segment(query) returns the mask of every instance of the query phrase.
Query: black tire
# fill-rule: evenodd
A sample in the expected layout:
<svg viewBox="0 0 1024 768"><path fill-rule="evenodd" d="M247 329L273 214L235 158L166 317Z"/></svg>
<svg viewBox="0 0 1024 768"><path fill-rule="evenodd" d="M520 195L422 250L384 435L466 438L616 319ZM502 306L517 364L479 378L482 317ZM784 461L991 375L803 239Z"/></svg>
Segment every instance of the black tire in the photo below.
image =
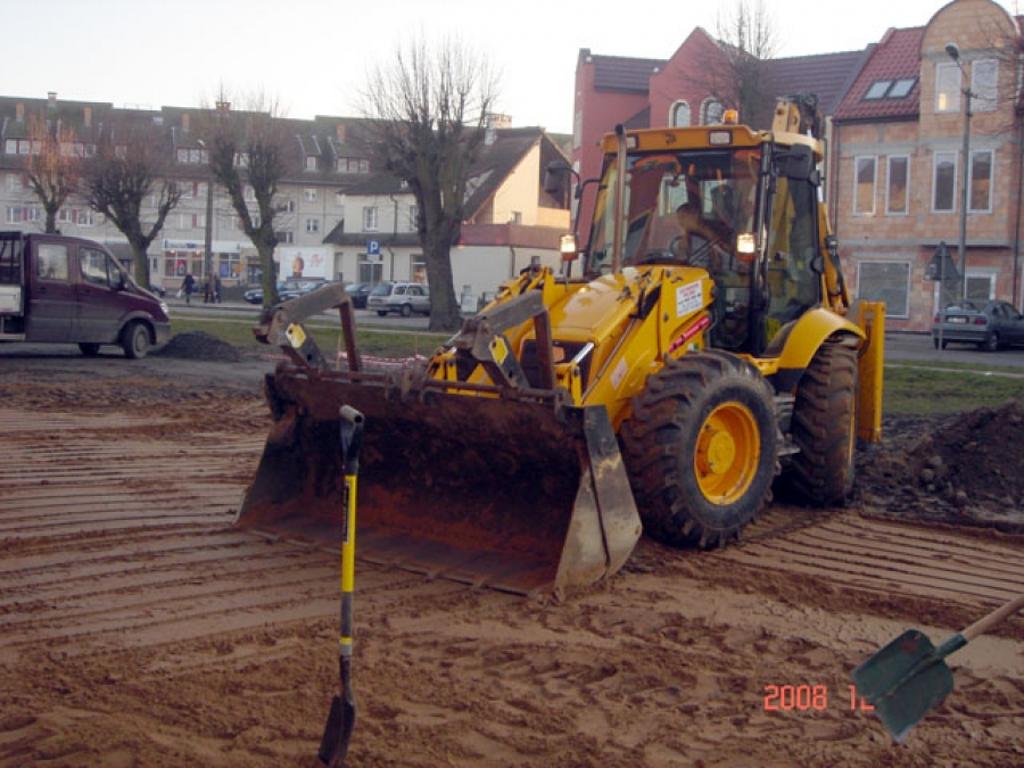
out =
<svg viewBox="0 0 1024 768"><path fill-rule="evenodd" d="M122 347L127 358L132 359L140 359L146 356L150 345L150 338L149 331L143 323L135 322L126 327L122 335Z"/></svg>
<svg viewBox="0 0 1024 768"><path fill-rule="evenodd" d="M695 545L704 548L725 544L759 513L771 498L771 486L778 469L778 434L772 388L752 365L728 353L707 350L670 363L648 379L644 391L633 400L633 414L622 428L623 454L637 506L646 532L658 541L675 546ZM757 445L744 449L728 435L728 443L737 448L722 469L714 470L708 435L722 410L739 414L749 432L756 433ZM708 485L734 471L737 479L727 492L717 496L708 493ZM740 455L746 449L750 454L745 463Z"/></svg>
<svg viewBox="0 0 1024 768"><path fill-rule="evenodd" d="M982 346L983 350L987 352L994 352L998 351L1000 343L998 333L993 331L985 340Z"/></svg>
<svg viewBox="0 0 1024 768"><path fill-rule="evenodd" d="M387 311L377 310L377 315L380 317L384 317L388 314Z"/></svg>
<svg viewBox="0 0 1024 768"><path fill-rule="evenodd" d="M941 346L944 351L948 346L949 342L945 340L943 340Z"/></svg>
<svg viewBox="0 0 1024 768"><path fill-rule="evenodd" d="M96 343L83 343L78 344L79 347L82 354L87 357L93 357L99 354L100 344Z"/></svg>
<svg viewBox="0 0 1024 768"><path fill-rule="evenodd" d="M852 491L855 472L854 458L856 437L857 350L838 341L826 341L818 350L798 384L792 420L792 439L800 451L793 457L789 473L790 485L808 502L823 506L842 502Z"/></svg>
<svg viewBox="0 0 1024 768"><path fill-rule="evenodd" d="M412 314L412 309L411 305L407 304L403 304L400 309L400 313L402 317L410 317Z"/></svg>

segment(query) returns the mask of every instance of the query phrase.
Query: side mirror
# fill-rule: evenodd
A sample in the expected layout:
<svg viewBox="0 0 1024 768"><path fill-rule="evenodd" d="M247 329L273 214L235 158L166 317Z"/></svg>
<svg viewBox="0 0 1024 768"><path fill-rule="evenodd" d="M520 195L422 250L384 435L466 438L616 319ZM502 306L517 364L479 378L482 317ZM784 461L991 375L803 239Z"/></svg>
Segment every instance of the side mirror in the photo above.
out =
<svg viewBox="0 0 1024 768"><path fill-rule="evenodd" d="M544 191L549 194L554 195L558 193L562 188L564 174L570 170L562 161L555 160L549 163L546 167L543 182Z"/></svg>
<svg viewBox="0 0 1024 768"><path fill-rule="evenodd" d="M117 289L122 291L127 289L128 285L128 278L126 273L122 271L118 271Z"/></svg>
<svg viewBox="0 0 1024 768"><path fill-rule="evenodd" d="M813 153L810 147L802 144L796 144L789 149L776 155L780 174L790 179L798 181L812 181L815 168Z"/></svg>

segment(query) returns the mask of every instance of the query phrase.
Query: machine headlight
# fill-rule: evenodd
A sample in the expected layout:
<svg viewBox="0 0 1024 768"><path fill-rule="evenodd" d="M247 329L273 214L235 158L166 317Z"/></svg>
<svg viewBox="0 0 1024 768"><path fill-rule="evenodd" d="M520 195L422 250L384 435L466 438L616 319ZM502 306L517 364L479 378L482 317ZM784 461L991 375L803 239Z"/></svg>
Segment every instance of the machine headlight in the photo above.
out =
<svg viewBox="0 0 1024 768"><path fill-rule="evenodd" d="M753 233L740 233L737 237L737 252L743 254L754 254L756 249L755 239Z"/></svg>
<svg viewBox="0 0 1024 768"><path fill-rule="evenodd" d="M165 315L169 315L169 308L166 302L162 301L161 301L159 305L162 311Z"/></svg>

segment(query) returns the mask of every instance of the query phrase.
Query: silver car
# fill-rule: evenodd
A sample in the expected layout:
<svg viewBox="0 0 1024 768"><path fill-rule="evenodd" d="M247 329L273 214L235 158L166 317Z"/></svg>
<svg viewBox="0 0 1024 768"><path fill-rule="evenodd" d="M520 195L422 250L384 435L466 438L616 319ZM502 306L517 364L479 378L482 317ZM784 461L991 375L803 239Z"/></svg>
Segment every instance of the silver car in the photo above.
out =
<svg viewBox="0 0 1024 768"><path fill-rule="evenodd" d="M379 284L372 289L367 300L367 309L375 311L382 317L392 312L397 313L404 317L409 317L415 312L430 315L430 300L427 286L419 283L386 281Z"/></svg>

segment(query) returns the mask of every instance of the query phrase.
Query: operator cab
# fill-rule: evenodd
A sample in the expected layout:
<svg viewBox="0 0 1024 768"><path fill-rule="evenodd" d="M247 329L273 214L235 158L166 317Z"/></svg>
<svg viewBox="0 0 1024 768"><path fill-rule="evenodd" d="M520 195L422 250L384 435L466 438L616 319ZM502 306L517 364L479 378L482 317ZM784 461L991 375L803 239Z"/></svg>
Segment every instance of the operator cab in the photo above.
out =
<svg viewBox="0 0 1024 768"><path fill-rule="evenodd" d="M627 156L623 206L623 266L678 265L699 267L708 271L716 285L711 336L713 347L761 355L781 328L821 302L821 258L816 259L819 239L816 175L807 171L814 165L809 146L790 148L767 142L750 147L690 148L674 151L632 152ZM613 156L607 163L597 197L585 269L591 278L611 271L615 223L613 215L617 169Z"/></svg>

